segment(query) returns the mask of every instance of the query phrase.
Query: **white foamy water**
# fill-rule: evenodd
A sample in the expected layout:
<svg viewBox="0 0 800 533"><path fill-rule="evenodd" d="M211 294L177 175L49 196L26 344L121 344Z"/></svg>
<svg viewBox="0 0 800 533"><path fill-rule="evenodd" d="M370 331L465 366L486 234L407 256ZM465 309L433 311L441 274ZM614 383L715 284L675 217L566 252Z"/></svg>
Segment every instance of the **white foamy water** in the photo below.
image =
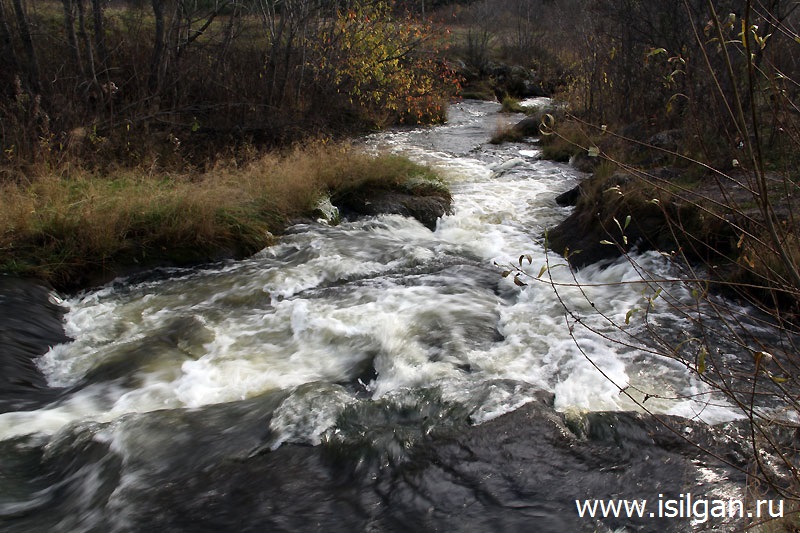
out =
<svg viewBox="0 0 800 533"><path fill-rule="evenodd" d="M297 391L280 404L272 421L278 440L318 442L320 433L335 422L337 412L358 398L384 398L402 390L437 387L445 399L465 402L484 384L500 379L533 385L514 393L493 386L483 391L485 404L473 417L478 423L526 403L533 388L553 392L558 410L636 409L636 404L619 392L624 386L684 399L651 399L646 405L655 411L702 417L711 422L734 418L735 412L717 400L708 405L707 389L680 364L626 348L581 328L572 328L551 285L533 279L547 260L540 235L569 213L555 204L554 196L572 187L580 177L569 167L539 160L531 145L486 145L498 122L513 120L497 115L498 104L467 103L454 107L449 125L375 135L366 142L370 148L399 152L438 168L452 186L455 212L441 219L433 233L414 220L389 215L335 226L313 225L296 227L281 243L246 260L204 270L176 271L172 277L139 283L121 282L67 301L67 332L75 342L55 347L38 361L52 385L75 388L64 401L37 411L0 414L0 437L30 433L53 433L73 421L112 421L128 413L143 413L163 409L192 408L252 398L270 391ZM624 262L605 268L590 267L577 274L588 285L589 300L575 287L560 288L561 298L584 315L585 322L615 337L618 333L594 313L588 301L619 322L642 301L643 285L621 283L640 279L631 265ZM512 276L501 278L505 265L516 264L521 253L531 256L526 288L514 285ZM652 254L638 259L666 276L674 275L662 257ZM665 307L652 310L651 318L680 329L680 320ZM568 269L552 269L555 281L572 281ZM564 260L551 254L548 260L560 263Z"/></svg>

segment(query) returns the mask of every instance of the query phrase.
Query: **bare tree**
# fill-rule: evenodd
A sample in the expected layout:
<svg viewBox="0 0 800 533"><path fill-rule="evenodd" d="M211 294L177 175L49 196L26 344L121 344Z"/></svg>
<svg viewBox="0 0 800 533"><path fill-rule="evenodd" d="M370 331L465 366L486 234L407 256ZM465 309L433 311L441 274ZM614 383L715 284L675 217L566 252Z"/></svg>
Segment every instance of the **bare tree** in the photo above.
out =
<svg viewBox="0 0 800 533"><path fill-rule="evenodd" d="M62 0L64 12L64 18L65 32L72 56L75 68L81 73L85 72L81 59L81 53L75 29L75 20L76 4L75 0Z"/></svg>
<svg viewBox="0 0 800 533"><path fill-rule="evenodd" d="M13 4L19 33L26 56L28 73L27 80L31 90L37 94L41 92L40 71L36 52L30 30L24 0L13 0Z"/></svg>
<svg viewBox="0 0 800 533"><path fill-rule="evenodd" d="M11 31L4 3L0 0L0 43L2 46L2 58L8 61L13 70L14 74L18 72L19 63L14 49Z"/></svg>

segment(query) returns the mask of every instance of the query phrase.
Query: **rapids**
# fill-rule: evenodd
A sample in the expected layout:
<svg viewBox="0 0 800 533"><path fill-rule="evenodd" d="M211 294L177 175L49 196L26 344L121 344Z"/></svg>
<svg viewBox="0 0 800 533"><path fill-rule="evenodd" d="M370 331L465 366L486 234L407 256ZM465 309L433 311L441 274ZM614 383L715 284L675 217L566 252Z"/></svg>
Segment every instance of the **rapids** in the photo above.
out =
<svg viewBox="0 0 800 533"><path fill-rule="evenodd" d="M454 212L440 220L434 232L412 219L389 215L346 222L296 225L279 243L245 260L192 269L161 269L71 297L60 303L68 342L61 339L35 361L50 388L43 398L13 400L0 416L0 523L6 531L281 531L508 530L533 531L604 530L631 525L623 520L604 523L576 517L574 499L622 494L678 493L710 473L727 481L712 489L728 496L740 494L739 477L718 464L698 458L688 445L666 434L619 390L629 386L665 397L647 402L652 412L696 419L678 424L709 442L722 442L705 423L729 422L739 415L725 400L715 396L678 361L661 360L569 325L551 285L533 280L540 266L560 259L544 249L541 235L570 211L555 204L555 196L573 187L581 176L569 166L539 160L535 142L494 146L487 142L496 129L521 117L499 115L499 104L469 101L453 105L447 125L382 132L364 139L364 149L397 151L436 168L447 180L454 196ZM574 286L558 291L590 324L613 338L616 332L598 317L589 303L620 322L642 299L642 285L617 283L639 278L627 261L581 269L577 280L591 284L587 301ZM522 288L500 273L529 253L531 277ZM659 254L643 254L637 262L666 277L678 274ZM658 306L649 319L677 332L689 326ZM682 529L686 522L650 521L644 530ZM572 280L564 268L551 270L555 279Z"/></svg>

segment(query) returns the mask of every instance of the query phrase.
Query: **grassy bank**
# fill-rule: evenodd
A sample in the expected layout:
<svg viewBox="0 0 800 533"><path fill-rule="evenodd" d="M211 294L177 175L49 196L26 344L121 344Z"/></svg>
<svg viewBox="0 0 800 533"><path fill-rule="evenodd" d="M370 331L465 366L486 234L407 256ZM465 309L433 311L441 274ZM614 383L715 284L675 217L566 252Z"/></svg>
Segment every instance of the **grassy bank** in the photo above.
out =
<svg viewBox="0 0 800 533"><path fill-rule="evenodd" d="M0 184L0 272L42 279L63 290L87 286L138 268L159 265L184 265L230 257L243 257L266 246L293 220L314 216L315 207L320 198L367 186L409 191L408 183L436 180L430 170L397 156L370 157L346 145L317 145L280 154L266 154L242 166L223 161L202 174L151 172L141 169L120 170L104 175L80 169L55 173L42 172L25 182Z"/></svg>

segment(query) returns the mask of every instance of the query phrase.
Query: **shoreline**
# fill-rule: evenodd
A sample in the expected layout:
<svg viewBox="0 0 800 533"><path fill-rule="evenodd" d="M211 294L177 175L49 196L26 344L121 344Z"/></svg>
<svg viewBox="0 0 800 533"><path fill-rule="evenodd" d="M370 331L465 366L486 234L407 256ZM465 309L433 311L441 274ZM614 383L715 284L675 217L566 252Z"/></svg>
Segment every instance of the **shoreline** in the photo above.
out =
<svg viewBox="0 0 800 533"><path fill-rule="evenodd" d="M28 184L3 184L4 216L0 214L0 274L37 280L63 293L73 293L106 283L119 276L132 275L160 267L189 267L232 259L243 259L270 245L295 221L330 217L319 208L326 199L349 217L390 213L412 216L428 226L450 209L451 198L447 187L431 169L394 155L370 156L345 145L333 146L313 146L282 155L267 154L243 168L224 168L197 176L183 175L146 176L129 169L110 176L79 172L71 176L45 176L32 179Z"/></svg>

